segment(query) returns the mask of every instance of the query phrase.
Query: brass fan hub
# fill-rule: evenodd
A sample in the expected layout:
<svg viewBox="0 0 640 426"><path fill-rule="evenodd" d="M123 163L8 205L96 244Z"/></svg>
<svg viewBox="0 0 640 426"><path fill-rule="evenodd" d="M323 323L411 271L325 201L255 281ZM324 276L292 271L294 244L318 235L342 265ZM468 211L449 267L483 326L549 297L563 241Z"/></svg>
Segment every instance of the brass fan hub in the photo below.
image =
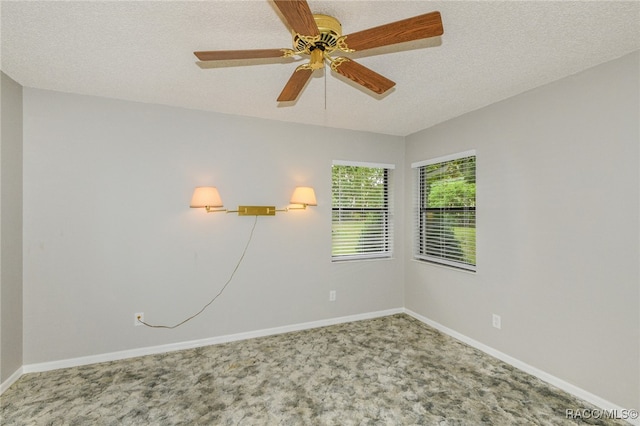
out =
<svg viewBox="0 0 640 426"><path fill-rule="evenodd" d="M323 52L330 53L339 48L339 41L342 36L342 30L341 23L335 18L327 15L319 14L314 14L313 16L320 33L319 36L307 36L295 33L293 35L293 47L296 52L311 54L314 50L318 49Z"/></svg>

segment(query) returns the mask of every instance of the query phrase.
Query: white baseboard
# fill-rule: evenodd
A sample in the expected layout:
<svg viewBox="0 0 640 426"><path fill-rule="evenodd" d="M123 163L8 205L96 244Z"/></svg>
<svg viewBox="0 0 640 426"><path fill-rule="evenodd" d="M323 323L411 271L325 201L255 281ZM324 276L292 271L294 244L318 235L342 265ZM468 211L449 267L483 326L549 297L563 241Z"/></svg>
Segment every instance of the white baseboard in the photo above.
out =
<svg viewBox="0 0 640 426"><path fill-rule="evenodd" d="M430 319L405 308L396 308L387 310L328 319L259 330L216 337L164 345L129 350L49 362L25 365L19 369L0 385L0 395L20 378L22 374L48 371L103 362L114 361L142 356L188 349L286 333L387 316L401 313L405 313L430 326L452 337L486 353L567 392L604 410L616 410L623 413L624 409L602 398L530 365L442 325ZM640 426L640 419L630 420L631 424Z"/></svg>
<svg viewBox="0 0 640 426"><path fill-rule="evenodd" d="M59 369L137 357L207 346L291 332L322 327L392 315L405 312L403 308L387 310L328 319L284 326L247 332L196 340L150 347L108 353L42 363L23 365L21 374L49 371Z"/></svg>
<svg viewBox="0 0 640 426"><path fill-rule="evenodd" d="M8 379L1 383L0 384L0 395L1 395L14 383L24 374L23 367L21 367L13 373Z"/></svg>
<svg viewBox="0 0 640 426"><path fill-rule="evenodd" d="M454 338L513 366L575 396L592 404L601 409L606 410L614 411L618 413L628 412L631 408L625 409L602 398L563 380L544 371L530 365L464 335L439 323L405 308L404 312L422 322ZM640 426L640 419L627 419L631 424Z"/></svg>

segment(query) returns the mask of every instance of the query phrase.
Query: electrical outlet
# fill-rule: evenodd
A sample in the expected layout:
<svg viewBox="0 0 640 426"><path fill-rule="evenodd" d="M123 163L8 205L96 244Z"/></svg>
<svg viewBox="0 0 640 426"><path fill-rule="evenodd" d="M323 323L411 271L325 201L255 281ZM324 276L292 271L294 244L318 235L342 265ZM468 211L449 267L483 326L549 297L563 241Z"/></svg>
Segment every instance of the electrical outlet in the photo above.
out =
<svg viewBox="0 0 640 426"><path fill-rule="evenodd" d="M134 324L135 326L139 326L144 325L139 321L144 321L144 313L135 313L134 316Z"/></svg>
<svg viewBox="0 0 640 426"><path fill-rule="evenodd" d="M329 301L336 301L336 292L335 290L331 290L329 294Z"/></svg>
<svg viewBox="0 0 640 426"><path fill-rule="evenodd" d="M499 315L495 314L493 314L492 319L492 324L494 328L501 329L501 318Z"/></svg>

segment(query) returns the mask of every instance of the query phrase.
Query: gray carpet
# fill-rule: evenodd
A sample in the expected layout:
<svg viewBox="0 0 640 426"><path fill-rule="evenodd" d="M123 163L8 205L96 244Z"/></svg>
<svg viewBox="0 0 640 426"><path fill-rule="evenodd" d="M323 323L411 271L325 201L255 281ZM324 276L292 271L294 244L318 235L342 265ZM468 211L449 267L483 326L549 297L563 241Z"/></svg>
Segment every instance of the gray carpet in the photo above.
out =
<svg viewBox="0 0 640 426"><path fill-rule="evenodd" d="M588 423L593 424L627 424L611 420L566 419L566 409L591 409L595 407L433 329L406 315L387 317L195 349L47 372L23 375L1 398L2 425L394 425L540 425Z"/></svg>

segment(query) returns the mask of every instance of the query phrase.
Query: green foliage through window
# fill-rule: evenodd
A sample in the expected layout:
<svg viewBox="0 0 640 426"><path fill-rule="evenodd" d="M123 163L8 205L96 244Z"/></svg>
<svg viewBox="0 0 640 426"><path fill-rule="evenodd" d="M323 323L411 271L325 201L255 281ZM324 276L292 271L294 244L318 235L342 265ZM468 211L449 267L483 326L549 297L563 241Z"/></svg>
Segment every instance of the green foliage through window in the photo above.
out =
<svg viewBox="0 0 640 426"><path fill-rule="evenodd" d="M418 169L419 194L416 247L416 258L466 269L475 270L476 260L476 155L472 155L421 166Z"/></svg>
<svg viewBox="0 0 640 426"><path fill-rule="evenodd" d="M388 257L391 253L390 234L391 236L389 184L391 169L383 167L367 167L356 165L333 164L332 169L332 260L343 260L374 257Z"/></svg>

